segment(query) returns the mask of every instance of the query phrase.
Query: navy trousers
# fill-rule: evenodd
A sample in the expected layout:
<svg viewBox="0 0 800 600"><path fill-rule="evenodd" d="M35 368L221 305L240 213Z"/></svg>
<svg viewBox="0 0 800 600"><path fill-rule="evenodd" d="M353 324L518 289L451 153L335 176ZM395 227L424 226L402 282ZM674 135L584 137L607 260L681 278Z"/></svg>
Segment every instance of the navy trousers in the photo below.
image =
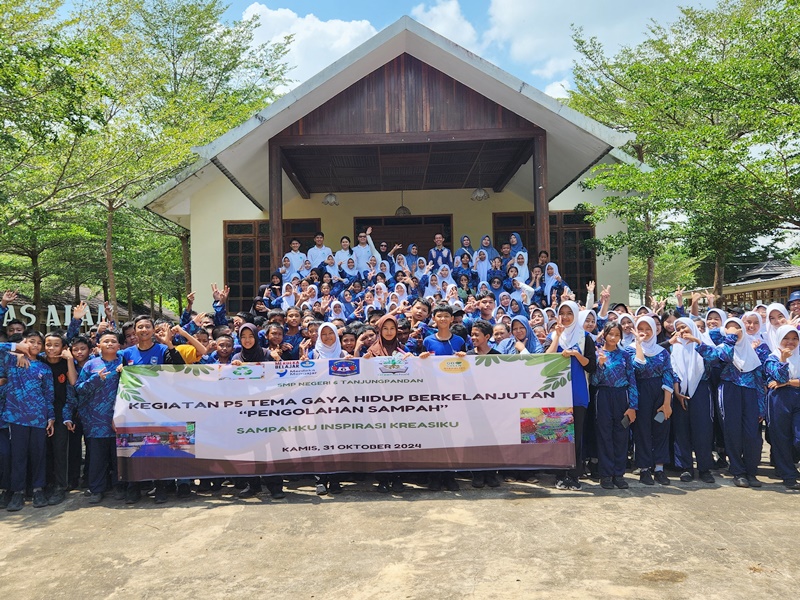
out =
<svg viewBox="0 0 800 600"><path fill-rule="evenodd" d="M718 397L718 403L722 421L722 426L729 463L730 474L735 477L748 475L755 476L760 461L762 440L759 428L759 412L757 390L739 386L727 381L722 381L719 388Z"/></svg>
<svg viewBox="0 0 800 600"><path fill-rule="evenodd" d="M629 431L620 424L628 407L628 388L604 387L597 387L594 403L596 414L596 441L599 463L599 473L601 477L623 476L626 469Z"/></svg>
<svg viewBox="0 0 800 600"><path fill-rule="evenodd" d="M713 463L712 449L714 432L714 416L715 410L711 394L711 388L708 381L703 380L699 384L693 395L687 402L687 408L683 409L678 401L674 399L672 404L673 412L671 419L674 436L674 454L676 467L686 471L693 471L693 452L696 459L698 470L702 472L711 470Z"/></svg>
<svg viewBox="0 0 800 600"><path fill-rule="evenodd" d="M635 463L638 468L652 468L657 464L667 464L670 458L669 451L670 419L658 424L654 419L659 409L664 403L664 393L661 376L637 380L637 384L639 395L639 404L636 420L633 425L635 449Z"/></svg>
<svg viewBox="0 0 800 600"><path fill-rule="evenodd" d="M46 442L47 438L46 429L26 426L15 424L10 424L11 472L10 490L16 492L24 492L26 488L26 482L29 465L30 467L32 489L44 488L46 476Z"/></svg>
<svg viewBox="0 0 800 600"><path fill-rule="evenodd" d="M9 434L9 429L6 427L0 429L0 490L10 490L11 459L11 454Z"/></svg>
<svg viewBox="0 0 800 600"><path fill-rule="evenodd" d="M786 387L770 390L767 399L767 418L769 427L772 456L778 476L784 480L795 480L800 479L800 475L794 461L794 454L800 451L800 388Z"/></svg>
<svg viewBox="0 0 800 600"><path fill-rule="evenodd" d="M107 491L108 487L109 475L113 484L117 483L117 471L116 438L110 437L108 438L87 438L87 444L91 452L92 460L89 465L88 479L89 489L92 493L102 493Z"/></svg>

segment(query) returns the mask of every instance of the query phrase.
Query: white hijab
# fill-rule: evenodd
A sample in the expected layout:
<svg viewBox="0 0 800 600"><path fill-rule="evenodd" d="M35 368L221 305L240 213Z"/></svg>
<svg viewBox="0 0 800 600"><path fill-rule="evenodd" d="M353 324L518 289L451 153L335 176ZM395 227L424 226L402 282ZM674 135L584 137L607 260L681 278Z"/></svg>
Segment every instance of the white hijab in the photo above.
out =
<svg viewBox="0 0 800 600"><path fill-rule="evenodd" d="M406 285L403 283L397 283L394 288L394 293L398 294L397 295L397 300L399 305L404 301L408 301L408 295ZM398 288L402 289L402 292L398 290Z"/></svg>
<svg viewBox="0 0 800 600"><path fill-rule="evenodd" d="M437 276L442 287L442 284L446 282L447 284L455 286L457 285L452 276L452 271L448 265L442 265L437 272ZM448 271L446 276L442 274L442 271Z"/></svg>
<svg viewBox="0 0 800 600"><path fill-rule="evenodd" d="M657 343L657 330L654 319L649 316L645 315L637 318L636 327L638 330L638 324L642 322L646 323L649 327L651 329L652 335L649 339L641 342L642 349L646 357L654 357L666 350Z"/></svg>
<svg viewBox="0 0 800 600"><path fill-rule="evenodd" d="M584 347L585 333L580 322L580 309L576 302L570 301L564 301L559 307L557 315L561 312L561 307L567 307L573 314L573 323L563 331L558 341L558 345L563 349L570 349L576 347L582 352Z"/></svg>
<svg viewBox="0 0 800 600"><path fill-rule="evenodd" d="M797 333L797 329L791 325L783 325L778 328L775 337L777 345L776 348L771 352L780 362L781 360L780 342L791 332ZM788 358L787 363L789 366L789 375L791 379L795 379L800 378L800 346L793 351L792 355Z"/></svg>
<svg viewBox="0 0 800 600"><path fill-rule="evenodd" d="M556 276L560 276L557 264L550 261L545 267L545 271L544 275L545 281L545 302L549 304L551 301L551 291L553 286L557 283ZM553 267L553 276L547 274L547 268L551 266ZM577 312L576 315L577 318Z"/></svg>
<svg viewBox="0 0 800 600"><path fill-rule="evenodd" d="M288 296L282 295L281 307L284 311L291 307L295 305L296 297L294 291L294 286L290 283L284 283L282 289L283 295L288 291L292 290L292 295Z"/></svg>
<svg viewBox="0 0 800 600"><path fill-rule="evenodd" d="M621 327L623 319L629 319L634 326L633 330L627 334L623 333L623 336L620 342L620 346L624 348L635 344L635 321L632 315L625 313L619 316L618 321Z"/></svg>
<svg viewBox="0 0 800 600"><path fill-rule="evenodd" d="M725 329L729 323L735 323L741 328L743 336L735 343L733 358L732 362L735 368L741 372L751 372L762 364L751 343L750 336L746 333L744 324L739 318L728 318L723 324L723 329Z"/></svg>
<svg viewBox="0 0 800 600"><path fill-rule="evenodd" d="M315 346L314 359L336 359L341 358L342 350L337 331L335 327L330 323L321 323L318 332L318 337ZM335 342L331 345L326 345L322 343L322 332L324 328L329 328L334 332Z"/></svg>
<svg viewBox="0 0 800 600"><path fill-rule="evenodd" d="M478 274L479 280L483 281L487 280L489 271L491 264L486 251L480 248L474 255L474 267ZM485 256L483 260L478 257L481 255Z"/></svg>
<svg viewBox="0 0 800 600"><path fill-rule="evenodd" d="M776 338L778 328L772 326L769 317L773 311L779 311L786 319L788 323L789 319L789 313L785 306L779 303L772 303L767 307L766 330L765 340L771 351L774 351L777 346Z"/></svg>
<svg viewBox="0 0 800 600"><path fill-rule="evenodd" d="M697 343L679 338L679 343L672 346L671 361L672 367L680 382L680 392L692 398L704 374L705 368L703 358L696 350ZM675 325L684 324L690 329L692 336L699 338L699 330L691 319L683 317L676 320Z"/></svg>

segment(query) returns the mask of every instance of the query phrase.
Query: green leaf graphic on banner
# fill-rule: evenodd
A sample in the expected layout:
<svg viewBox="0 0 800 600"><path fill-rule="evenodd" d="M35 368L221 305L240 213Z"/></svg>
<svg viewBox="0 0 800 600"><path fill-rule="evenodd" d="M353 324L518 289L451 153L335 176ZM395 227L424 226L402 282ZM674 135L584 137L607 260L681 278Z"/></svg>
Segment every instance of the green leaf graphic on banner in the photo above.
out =
<svg viewBox="0 0 800 600"><path fill-rule="evenodd" d="M501 360L501 357L494 355L486 355L477 357L475 362L476 366L482 365L488 367L494 364L500 364Z"/></svg>
<svg viewBox="0 0 800 600"><path fill-rule="evenodd" d="M562 357L560 361L552 361L543 367L542 371L542 375L547 378L553 377L560 374L565 371L569 372L570 364L569 359Z"/></svg>

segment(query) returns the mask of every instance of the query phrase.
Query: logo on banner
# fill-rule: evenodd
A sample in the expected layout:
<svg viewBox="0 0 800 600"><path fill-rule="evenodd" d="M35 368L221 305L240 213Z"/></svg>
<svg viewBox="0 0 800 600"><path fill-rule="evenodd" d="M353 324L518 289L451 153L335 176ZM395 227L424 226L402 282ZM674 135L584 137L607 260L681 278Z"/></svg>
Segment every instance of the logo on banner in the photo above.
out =
<svg viewBox="0 0 800 600"><path fill-rule="evenodd" d="M399 375L408 373L410 366L408 361L404 358L392 356L393 357L388 357L379 359L379 358L374 359L379 366L380 373L386 375Z"/></svg>
<svg viewBox="0 0 800 600"><path fill-rule="evenodd" d="M263 365L259 363L249 363L237 366L227 365L220 365L219 376L219 380L236 380L263 379L265 375L265 370Z"/></svg>
<svg viewBox="0 0 800 600"><path fill-rule="evenodd" d="M439 366L442 372L452 374L458 374L466 372L469 368L469 361L456 357L454 358L449 358L442 361Z"/></svg>
<svg viewBox="0 0 800 600"><path fill-rule="evenodd" d="M329 360L329 374L336 376L346 377L359 374L360 370L358 361L354 360Z"/></svg>
<svg viewBox="0 0 800 600"><path fill-rule="evenodd" d="M308 376L315 373L315 362L308 360L302 361L278 361L273 363L276 375L280 378L291 378Z"/></svg>

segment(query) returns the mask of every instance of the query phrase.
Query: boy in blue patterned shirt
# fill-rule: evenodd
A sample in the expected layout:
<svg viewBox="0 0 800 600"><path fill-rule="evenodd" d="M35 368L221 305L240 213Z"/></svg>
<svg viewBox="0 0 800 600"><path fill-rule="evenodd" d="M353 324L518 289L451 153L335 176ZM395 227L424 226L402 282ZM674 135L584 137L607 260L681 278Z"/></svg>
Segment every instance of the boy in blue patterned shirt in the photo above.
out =
<svg viewBox="0 0 800 600"><path fill-rule="evenodd" d="M0 358L3 362L7 376L6 401L0 419L10 425L10 453L11 457L10 490L13 494L7 507L11 512L23 509L26 480L30 466L33 493L33 506L37 508L47 506L47 499L44 492L46 469L46 439L53 434L55 417L54 410L54 392L52 374L48 366L37 359L42 350L44 341L41 333L30 330L23 335L23 342L0 344ZM18 366L14 351L24 354L30 364L26 367Z"/></svg>

